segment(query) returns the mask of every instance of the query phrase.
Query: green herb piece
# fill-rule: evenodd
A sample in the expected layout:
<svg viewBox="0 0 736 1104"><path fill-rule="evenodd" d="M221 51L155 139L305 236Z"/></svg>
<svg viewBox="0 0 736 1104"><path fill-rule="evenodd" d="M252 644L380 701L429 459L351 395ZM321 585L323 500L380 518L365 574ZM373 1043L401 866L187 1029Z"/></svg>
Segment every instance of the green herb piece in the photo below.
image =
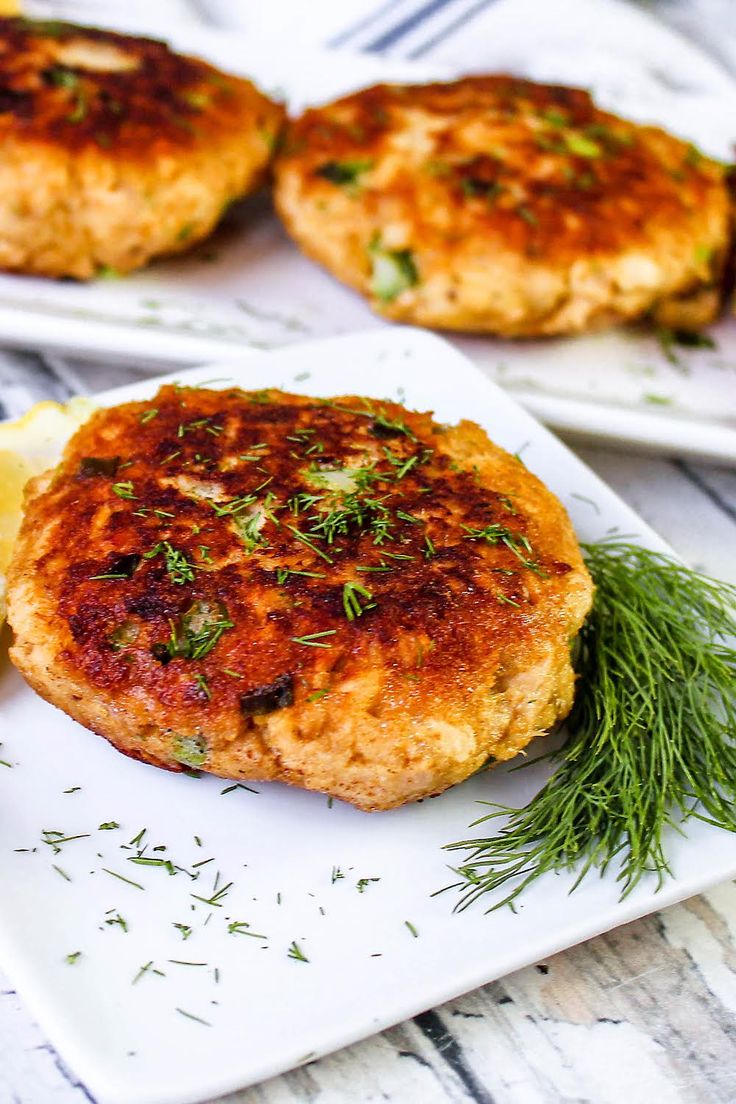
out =
<svg viewBox="0 0 736 1104"><path fill-rule="evenodd" d="M108 868L102 868L104 872L115 878L140 890L144 890L144 886Z"/></svg>
<svg viewBox="0 0 736 1104"><path fill-rule="evenodd" d="M325 579L327 577L324 573L282 568L278 568L276 572L277 583L282 586L287 580L291 576Z"/></svg>
<svg viewBox="0 0 736 1104"><path fill-rule="evenodd" d="M173 624L168 642L160 648L161 658L182 658L192 660L202 659L214 649L224 632L234 627L234 622L230 619L223 603L197 599L183 616L179 632Z"/></svg>
<svg viewBox="0 0 736 1104"><path fill-rule="evenodd" d="M157 416L159 412L159 408L152 408L148 410L143 412L139 417L139 422L143 425L147 424Z"/></svg>
<svg viewBox="0 0 736 1104"><path fill-rule="evenodd" d="M685 164L692 168L697 168L704 159L704 154L694 144L690 143L687 148L685 159Z"/></svg>
<svg viewBox="0 0 736 1104"><path fill-rule="evenodd" d="M704 243L700 243L694 247L693 257L696 264L703 265L709 264L713 258L714 251L713 247Z"/></svg>
<svg viewBox="0 0 736 1104"><path fill-rule="evenodd" d="M64 844L85 838L89 838L90 833L86 833L68 836L60 832L52 830L42 830L43 843L51 847L54 854L59 854Z"/></svg>
<svg viewBox="0 0 736 1104"><path fill-rule="evenodd" d="M195 768L203 766L206 762L209 754L207 742L204 736L176 736L173 741L171 752L173 758L178 762L184 765Z"/></svg>
<svg viewBox="0 0 736 1104"><path fill-rule="evenodd" d="M306 698L306 701L311 704L321 700L331 692L329 687L312 691Z"/></svg>
<svg viewBox="0 0 736 1104"><path fill-rule="evenodd" d="M564 135L564 141L568 151L575 156L586 158L597 158L602 156L603 151L599 143L582 135L573 132L569 132Z"/></svg>
<svg viewBox="0 0 736 1104"><path fill-rule="evenodd" d="M381 303L391 303L398 295L419 283L419 273L411 251L407 249L397 250L386 250L381 247L378 239L374 239L368 250L372 266L371 277L371 292Z"/></svg>
<svg viewBox="0 0 736 1104"><path fill-rule="evenodd" d="M182 940L185 941L191 936L193 930L191 926L181 923L172 923L176 930L178 930L182 937Z"/></svg>
<svg viewBox="0 0 736 1104"><path fill-rule="evenodd" d="M402 435L407 437L416 441L416 437L403 420L399 419L391 419L387 417L384 411L379 411L371 415L373 420L372 432L375 436L382 437L386 437ZM395 478L401 478L400 475Z"/></svg>
<svg viewBox="0 0 736 1104"><path fill-rule="evenodd" d="M674 401L672 397L667 396L651 392L646 392L642 397L645 402L652 405L667 406L672 405Z"/></svg>
<svg viewBox="0 0 736 1104"><path fill-rule="evenodd" d="M523 205L517 208L517 213L521 219L531 226L534 226L538 225L538 219L532 210Z"/></svg>
<svg viewBox="0 0 736 1104"><path fill-rule="evenodd" d="M288 524L286 528L302 543L308 547L316 554L330 564L334 564L334 560L322 550L315 545L313 541L298 529Z"/></svg>
<svg viewBox="0 0 736 1104"><path fill-rule="evenodd" d="M291 959L302 962L307 963L310 961L301 949L296 941L293 941L288 948L287 956Z"/></svg>
<svg viewBox="0 0 736 1104"><path fill-rule="evenodd" d="M394 522L387 508L380 499L354 494L343 494L335 508L317 516L311 529L309 534L323 539L331 546L338 537L347 535L354 529L364 531L367 527L373 536L375 544L380 544L390 536L390 530Z"/></svg>
<svg viewBox="0 0 736 1104"><path fill-rule="evenodd" d="M525 808L498 808L475 823L508 817L498 835L450 843L448 850L470 853L459 869L460 910L488 894L490 911L514 901L527 885L548 872L574 873L573 890L592 869L602 874L615 864L623 898L646 876L654 873L659 889L672 874L665 849L665 832L691 817L736 832L736 659L736 587L705 577L665 555L623 541L582 545L596 587L593 609L580 634L577 663L578 689L565 747L549 756L557 769Z"/></svg>
<svg viewBox="0 0 736 1104"><path fill-rule="evenodd" d="M532 547L527 537L504 526L494 522L482 529L461 525L467 535L465 539L481 539L492 545L503 544L512 552L526 568L541 577L546 578L546 574L536 561L530 558L533 553Z"/></svg>
<svg viewBox="0 0 736 1104"><path fill-rule="evenodd" d="M303 492L299 492L291 497L288 501L287 505L291 513L298 517L300 512L305 512L313 508L318 502L322 501L324 496ZM309 477L310 481L315 482L319 481L324 482L326 478L326 473L322 472L313 472L309 471Z"/></svg>
<svg viewBox="0 0 736 1104"><path fill-rule="evenodd" d="M77 30L71 23L58 20L40 20L24 17L18 17L12 21L16 26L30 34L41 37L47 37L58 38L68 32L73 32Z"/></svg>
<svg viewBox="0 0 736 1104"><path fill-rule="evenodd" d="M503 185L497 181L487 181L482 179L471 177L462 178L461 185L463 195L470 198L482 198L491 205L505 189Z"/></svg>
<svg viewBox="0 0 736 1104"><path fill-rule="evenodd" d="M120 824L114 821L110 821L101 823L98 827L98 831L106 831L118 829L120 828Z"/></svg>
<svg viewBox="0 0 736 1104"><path fill-rule="evenodd" d="M126 933L130 930L127 922L120 914L116 912L115 915L111 915L107 914L107 918L104 923L108 926L119 926L124 933ZM114 910L108 910L111 912Z"/></svg>
<svg viewBox="0 0 736 1104"><path fill-rule="evenodd" d="M275 517L269 512L268 505L253 507L248 516L238 516L233 519L236 530L247 552L251 553L257 547L268 547L268 541L261 531L267 517L277 523ZM269 499L273 501L273 496Z"/></svg>
<svg viewBox="0 0 736 1104"><path fill-rule="evenodd" d="M160 542L147 552L143 553L143 559L151 559L163 553L165 560L166 570L172 583L179 585L194 581L197 565L190 563L184 553L174 548L168 541Z"/></svg>
<svg viewBox="0 0 736 1104"><path fill-rule="evenodd" d="M315 171L314 175L339 186L348 188L358 186L360 176L373 167L374 161L365 159L359 159L348 161L328 161L319 166Z"/></svg>
<svg viewBox="0 0 736 1104"><path fill-rule="evenodd" d="M196 110L200 111L210 106L211 98L209 94L200 90L186 90L180 94L182 99L190 106Z"/></svg>
<svg viewBox="0 0 736 1104"><path fill-rule="evenodd" d="M212 893L209 898L194 894L189 894L195 899L211 907L222 907L222 903L234 883L231 882L218 889L219 875L218 873Z"/></svg>
<svg viewBox="0 0 736 1104"><path fill-rule="evenodd" d="M560 128L567 126L569 123L569 119L567 115L556 109L549 109L541 112L541 117L551 125Z"/></svg>
<svg viewBox="0 0 736 1104"><path fill-rule="evenodd" d="M43 76L52 86L56 87L72 89L77 88L79 84L79 74L67 67L62 65L54 65L44 71Z"/></svg>
<svg viewBox="0 0 736 1104"><path fill-rule="evenodd" d="M112 492L121 498L130 500L137 499L137 497L134 493L134 484L130 481L123 482L118 482L112 485Z"/></svg>
<svg viewBox="0 0 736 1104"><path fill-rule="evenodd" d="M88 103L86 95L83 88L79 87L77 91L74 106L70 114L66 116L66 121L73 124L79 123L86 117L88 109Z"/></svg>
<svg viewBox="0 0 736 1104"><path fill-rule="evenodd" d="M159 858L151 858L140 855L129 857L128 861L137 865L166 869L170 876L176 875L176 869L171 861Z"/></svg>
<svg viewBox="0 0 736 1104"><path fill-rule="evenodd" d="M161 977L166 976L163 972L155 967L153 960L151 960L143 965L133 979L131 984L135 985L149 972Z"/></svg>
<svg viewBox="0 0 736 1104"><path fill-rule="evenodd" d="M212 694L205 675L201 673L199 673L194 676L194 682L199 691L205 696L207 700L211 700Z"/></svg>
<svg viewBox="0 0 736 1104"><path fill-rule="evenodd" d="M257 933L250 930L250 926L247 922L241 921L233 921L228 924L228 933L231 934L245 935L255 938L264 940L268 938L267 936L261 933Z"/></svg>
<svg viewBox="0 0 736 1104"><path fill-rule="evenodd" d="M366 611L376 607L372 592L357 582L346 582L343 587L342 597L343 607L348 621L352 621L361 616ZM360 603L362 598L364 602Z"/></svg>
<svg viewBox="0 0 736 1104"><path fill-rule="evenodd" d="M676 350L677 346L688 348L703 348L712 350L717 348L715 340L709 335L698 331L680 330L660 327L654 332L667 361L676 367L682 367L682 362Z"/></svg>
<svg viewBox="0 0 736 1104"><path fill-rule="evenodd" d="M335 635L338 630L332 629L292 638L292 641L302 645L314 647L328 648L332 645L322 641L322 638Z"/></svg>
<svg viewBox="0 0 736 1104"><path fill-rule="evenodd" d="M419 934L418 930L411 921L405 920L404 923L406 927L414 938L418 938Z"/></svg>
<svg viewBox="0 0 736 1104"><path fill-rule="evenodd" d="M139 627L134 621L126 620L109 633L107 638L109 644L113 651L119 651L128 646L134 644L139 635ZM104 578L103 575L98 578ZM120 576L127 578L128 576Z"/></svg>
<svg viewBox="0 0 736 1104"><path fill-rule="evenodd" d="M65 960L67 964L72 965L76 964L83 953L81 951L77 951L66 955Z"/></svg>

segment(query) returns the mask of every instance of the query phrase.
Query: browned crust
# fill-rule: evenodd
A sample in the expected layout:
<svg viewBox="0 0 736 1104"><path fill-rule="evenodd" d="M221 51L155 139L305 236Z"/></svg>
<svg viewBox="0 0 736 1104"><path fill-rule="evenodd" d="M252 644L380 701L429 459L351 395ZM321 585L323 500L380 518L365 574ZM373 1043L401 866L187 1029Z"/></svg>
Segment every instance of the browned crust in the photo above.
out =
<svg viewBox="0 0 736 1104"><path fill-rule="evenodd" d="M9 574L9 620L16 634L11 658L38 692L128 753L158 765L180 770L172 749L176 738L207 739L206 769L228 777L276 778L329 792L367 808L385 808L451 786L491 757L507 758L568 711L573 690L568 646L588 608L591 588L569 520L559 502L514 458L500 450L471 422L445 430L427 415L351 397L329 403L276 392L254 395L166 387L153 400L98 413L74 436L57 471L30 485L26 514ZM310 548L288 526L309 534L316 505L295 513L286 506L296 493L316 493L308 468L316 459L320 468L378 466L368 494L390 514L389 539L375 544L377 530L349 528L331 544L312 535ZM221 604L234 624L202 659L156 657L193 603ZM262 534L267 543L247 552L232 519L195 491L221 506L254 491L259 507L273 494ZM242 707L280 679L289 679L292 701L265 714ZM163 553L144 557L164 540L195 566L193 581L174 582ZM352 580L370 589L374 605L352 621L345 616L343 585ZM115 474L85 474L88 458L122 458ZM512 544L490 543L472 534L492 524L513 535ZM137 556L130 578L95 579L120 572L120 556ZM135 625L135 640L114 647L113 634L122 625ZM320 577L293 575L279 579L282 570L316 572ZM317 634L324 648L296 641ZM356 568L383 566L391 570L359 573Z"/></svg>
<svg viewBox="0 0 736 1104"><path fill-rule="evenodd" d="M179 56L161 42L66 24L0 19L0 195L0 269L36 275L84 279L130 272L158 256L184 252L208 235L231 204L259 187L266 177L284 118L284 107L268 99L250 81L226 75L198 58Z"/></svg>
<svg viewBox="0 0 736 1104"><path fill-rule="evenodd" d="M306 252L370 297L370 243L380 237L388 249L411 250L420 282L389 303L372 296L373 305L388 317L453 328L526 335L572 331L640 315L665 300L702 295L696 324L711 320L720 303L717 292L729 239L725 167L659 128L634 124L597 108L586 91L495 74L426 85L378 85L305 113L291 124L277 167L276 204L289 230ZM327 165L361 162L366 166L355 188L339 186L324 173ZM486 271L487 301L476 287ZM658 267L641 272L641 259ZM508 298L519 282L517 302ZM567 309L577 297L580 309Z"/></svg>
<svg viewBox="0 0 736 1104"><path fill-rule="evenodd" d="M148 162L153 152L192 150L204 142L213 145L239 128L251 127L269 132L271 142L277 137L282 112L249 81L222 73L199 58L176 54L162 41L58 22L0 18L0 141L16 140L73 152L92 146L111 156ZM110 50L112 68L95 67L93 62L98 49L103 66ZM79 63L89 50L92 56L89 64ZM116 56L124 67L116 68Z"/></svg>

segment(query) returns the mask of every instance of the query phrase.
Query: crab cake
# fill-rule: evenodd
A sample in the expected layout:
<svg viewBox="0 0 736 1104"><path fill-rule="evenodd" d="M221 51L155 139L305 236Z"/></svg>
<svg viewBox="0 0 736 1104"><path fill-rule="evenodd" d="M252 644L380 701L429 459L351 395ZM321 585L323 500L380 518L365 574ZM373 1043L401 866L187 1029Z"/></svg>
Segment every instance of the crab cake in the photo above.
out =
<svg viewBox="0 0 736 1104"><path fill-rule="evenodd" d="M724 166L703 156L692 146L654 127L640 126L599 110L585 91L502 76L482 76L420 86L380 85L306 112L294 122L276 169L276 203L284 223L305 252L370 299L372 306L387 318L454 330L522 337L576 333L650 314L663 325L688 329L710 322L720 306L719 287L729 235L729 205Z"/></svg>
<svg viewBox="0 0 736 1104"><path fill-rule="evenodd" d="M87 279L99 274L129 272L158 255L181 252L210 233L227 206L262 183L283 118L283 108L267 99L248 81L223 74L201 60L175 54L162 42L62 23L0 18L0 268L16 272Z"/></svg>
<svg viewBox="0 0 736 1104"><path fill-rule="evenodd" d="M568 713L574 689L569 647L590 606L591 584L569 521L560 503L518 460L501 450L473 423L442 427L428 414L354 397L326 401L282 393L202 390L167 386L154 399L97 412L73 437L59 466L30 484L26 514L10 569L8 618L16 635L11 659L38 693L130 755L167 769L198 768L232 779L277 779L344 799L366 810L386 809L445 789L491 761L506 760Z"/></svg>

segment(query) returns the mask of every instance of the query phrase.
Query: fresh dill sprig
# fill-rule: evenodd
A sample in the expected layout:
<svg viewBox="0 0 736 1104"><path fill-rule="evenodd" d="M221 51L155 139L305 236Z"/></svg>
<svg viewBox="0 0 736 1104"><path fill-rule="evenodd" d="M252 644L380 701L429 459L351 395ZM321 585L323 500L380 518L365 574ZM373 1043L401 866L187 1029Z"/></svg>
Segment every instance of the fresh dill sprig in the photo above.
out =
<svg viewBox="0 0 736 1104"><path fill-rule="evenodd" d="M460 891L459 910L490 894L490 911L510 903L535 879L551 871L575 874L571 892L592 869L602 874L615 863L623 898L648 874L656 875L658 890L671 874L664 834L690 817L736 832L736 587L699 574L667 556L629 543L607 541L582 546L596 589L593 608L580 634L577 659L578 689L565 746L550 755L557 767L543 788L522 808L497 807L474 824L508 817L498 835L449 843L447 850L469 852L465 863L455 870L462 879L452 887Z"/></svg>

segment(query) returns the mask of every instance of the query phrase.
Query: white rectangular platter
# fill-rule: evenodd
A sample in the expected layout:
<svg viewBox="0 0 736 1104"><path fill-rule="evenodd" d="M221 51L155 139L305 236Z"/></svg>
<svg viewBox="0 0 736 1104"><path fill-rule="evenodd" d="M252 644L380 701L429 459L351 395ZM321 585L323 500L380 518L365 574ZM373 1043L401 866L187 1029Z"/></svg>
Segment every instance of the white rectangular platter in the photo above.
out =
<svg viewBox="0 0 736 1104"><path fill-rule="evenodd" d="M568 876L547 876L524 894L517 909L485 915L480 907L453 914L454 894L431 895L454 880L443 844L466 837L483 800L524 804L544 779L546 768L484 774L438 797L390 813L371 814L275 783L232 788L220 779L172 775L127 759L32 694L3 656L0 668L0 960L53 1043L101 1104L184 1104L213 1097L294 1067L536 960L736 874L736 837L693 821L684 837L673 832L667 846L675 876L658 895L648 881L621 904L614 877L590 878L571 896ZM451 423L469 415L545 480L567 506L582 540L621 532L657 548L665 547L641 520L555 438L444 341L426 333L396 328L252 355L246 366L223 363L179 373L182 382L250 388L276 386L321 397L352 393L399 399ZM153 396L158 381L150 380L100 396L104 404ZM149 844L147 854L170 860L176 871L131 864L136 839ZM46 831L73 837L56 851ZM289 956L294 940L308 962Z"/></svg>
<svg viewBox="0 0 736 1104"><path fill-rule="evenodd" d="M216 358L240 359L255 348L274 347L301 339L384 325L359 298L306 259L287 238L266 199L259 197L235 209L215 237L185 257L159 263L122 280L101 280L85 285L0 274L0 340L8 343L143 361L155 372L164 365L197 363ZM616 34L618 6L595 0L597 25L609 26L611 47L603 62L600 48L574 48L576 19L581 20L581 35L592 35L588 22L569 5L562 30L553 11L539 10L530 36L522 0L491 7L483 16L482 52L472 63L406 62L398 58L301 48L299 42L183 26L166 33L175 48L200 54L225 69L253 77L265 90L284 96L293 111L379 80L425 80L465 69L512 68L543 79L595 84L607 107L667 124L718 156L728 157L736 128L736 86L699 52L653 21L625 9L628 31L641 48L625 57L622 36ZM674 364L651 336L625 331L546 342L505 342L488 338L456 338L457 346L547 423L579 436L627 442L644 449L736 462L736 320L726 319L715 328L716 349L677 350ZM646 70L646 51L652 58L671 57L689 74L683 88L655 79L659 62Z"/></svg>

